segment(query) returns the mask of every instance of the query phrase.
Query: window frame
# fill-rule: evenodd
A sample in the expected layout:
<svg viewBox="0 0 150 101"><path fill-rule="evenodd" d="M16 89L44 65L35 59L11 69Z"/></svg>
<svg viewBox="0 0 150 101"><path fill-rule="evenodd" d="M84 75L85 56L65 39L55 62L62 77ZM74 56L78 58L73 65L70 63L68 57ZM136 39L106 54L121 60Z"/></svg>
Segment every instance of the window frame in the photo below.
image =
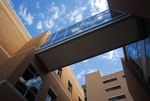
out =
<svg viewBox="0 0 150 101"><path fill-rule="evenodd" d="M121 85L116 85L105 89L106 92L108 92L116 90L121 89ZM120 88L115 88L118 87Z"/></svg>
<svg viewBox="0 0 150 101"><path fill-rule="evenodd" d="M115 77L113 78L111 78L103 81L103 84L106 84L117 80L117 78Z"/></svg>
<svg viewBox="0 0 150 101"><path fill-rule="evenodd" d="M72 94L72 90L73 88L72 84L68 79L68 88L67 88L70 93L71 94Z"/></svg>
<svg viewBox="0 0 150 101"><path fill-rule="evenodd" d="M19 79L16 83L14 87L15 87L18 92L19 92L25 99L30 100L26 97L28 93L31 93L35 96L34 101L36 100L36 96L37 97L43 82L43 78L38 71L33 63L31 62L22 74L19 78ZM26 85L24 79L23 74L25 76L24 72L25 73L26 72L29 71L29 73L30 73L34 76L30 79L28 79L32 81L30 82L29 80L30 84L28 85ZM37 92L38 93L34 92L34 88L33 90L34 86L32 86L32 83L34 85L34 81L33 83L34 78L36 80L39 85L40 83L40 88L39 89L35 87L36 88ZM18 86L19 83L23 85L22 86L26 87L26 89L23 94L20 89L19 87L18 89L19 85ZM41 77L40 78L42 79L42 82L39 81L36 77L37 75ZM30 67L31 65L32 69ZM34 74L33 72L34 70ZM30 87L31 86L33 87Z"/></svg>
<svg viewBox="0 0 150 101"><path fill-rule="evenodd" d="M108 98L108 101L116 101L117 100L117 101L122 99L126 99L127 97L126 98L125 94L122 94L114 96ZM122 98L120 99L121 98L117 99L113 100L113 98L122 97L120 96L124 96L124 98Z"/></svg>

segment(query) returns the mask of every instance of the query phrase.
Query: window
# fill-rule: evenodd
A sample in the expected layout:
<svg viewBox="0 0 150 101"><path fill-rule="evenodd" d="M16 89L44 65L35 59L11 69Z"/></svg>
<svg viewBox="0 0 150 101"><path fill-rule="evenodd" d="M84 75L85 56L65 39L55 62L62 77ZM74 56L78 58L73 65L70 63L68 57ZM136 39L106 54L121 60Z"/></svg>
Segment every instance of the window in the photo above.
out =
<svg viewBox="0 0 150 101"><path fill-rule="evenodd" d="M79 100L77 101L82 101L80 97L78 97Z"/></svg>
<svg viewBox="0 0 150 101"><path fill-rule="evenodd" d="M113 87L106 89L105 88L106 92L112 91L117 89L121 89L121 86L119 85L114 87Z"/></svg>
<svg viewBox="0 0 150 101"><path fill-rule="evenodd" d="M127 52L127 53L129 57L128 59L130 63L132 66L132 68L136 70L141 77L143 77L142 62L141 54L140 51L141 53L140 41L133 43L127 46L126 47L128 51Z"/></svg>
<svg viewBox="0 0 150 101"><path fill-rule="evenodd" d="M85 97L85 101L87 101L87 97Z"/></svg>
<svg viewBox="0 0 150 101"><path fill-rule="evenodd" d="M107 83L114 81L118 80L116 79L118 78L114 78L104 81L103 82L104 84Z"/></svg>
<svg viewBox="0 0 150 101"><path fill-rule="evenodd" d="M60 77L61 77L62 69L57 69L59 70L55 70L56 74Z"/></svg>
<svg viewBox="0 0 150 101"><path fill-rule="evenodd" d="M15 87L24 97L30 101L34 101L37 95L39 90L41 87L43 81L39 74L37 72L34 68L32 64L30 64L26 70L20 78L16 84Z"/></svg>
<svg viewBox="0 0 150 101"><path fill-rule="evenodd" d="M150 49L149 38L145 39L145 44L146 56L149 60L150 58Z"/></svg>
<svg viewBox="0 0 150 101"><path fill-rule="evenodd" d="M68 79L68 90L71 94L72 92L72 85Z"/></svg>
<svg viewBox="0 0 150 101"><path fill-rule="evenodd" d="M121 76L124 78L127 76L123 75Z"/></svg>
<svg viewBox="0 0 150 101"><path fill-rule="evenodd" d="M51 87L50 88L46 97L46 100L44 101L56 101L57 94L56 96L56 94Z"/></svg>
<svg viewBox="0 0 150 101"><path fill-rule="evenodd" d="M124 95L118 95L120 96L113 97L108 99L108 101L117 101L118 100L125 99L127 97Z"/></svg>

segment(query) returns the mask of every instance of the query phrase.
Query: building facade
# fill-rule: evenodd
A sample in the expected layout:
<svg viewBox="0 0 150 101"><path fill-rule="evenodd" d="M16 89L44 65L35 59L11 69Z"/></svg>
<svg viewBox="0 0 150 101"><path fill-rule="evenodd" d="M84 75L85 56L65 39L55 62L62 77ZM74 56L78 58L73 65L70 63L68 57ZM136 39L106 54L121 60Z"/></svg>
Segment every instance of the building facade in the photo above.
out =
<svg viewBox="0 0 150 101"><path fill-rule="evenodd" d="M44 41L47 37L47 36L52 34L48 31L43 33L33 38L32 38L19 19L6 0L0 0L0 54L0 101L11 101L9 100L16 101L50 101L80 101L80 100L84 101L84 93L81 87L70 68L71 67L66 67L52 72L48 72L42 62L35 56L35 52Z"/></svg>
<svg viewBox="0 0 150 101"><path fill-rule="evenodd" d="M150 47L149 38L144 39L146 40L142 40L128 45L124 47L125 58L122 58L122 63L125 73L127 76L127 81L129 88L129 90L134 98L135 101L139 101L143 100L148 101L150 100L150 68L149 63L150 65L149 55L150 57ZM142 96L138 96L142 94L144 95Z"/></svg>
<svg viewBox="0 0 150 101"><path fill-rule="evenodd" d="M126 85L125 75L123 71L120 71L109 75L103 76L102 77L99 71L98 71L90 74L85 75L85 81L87 83L83 86L82 86L84 90L85 93L86 91L86 97L87 95L86 100L89 101L114 101L118 100L125 101L134 101L131 96L128 90L127 83Z"/></svg>
<svg viewBox="0 0 150 101"><path fill-rule="evenodd" d="M141 0L141 2L136 2L136 0L108 0L110 8L122 11L127 13L127 14L121 13L111 13L118 16L114 16L113 22L115 20L118 20L114 24L110 21L110 26L103 26L103 29L98 29L80 37L76 38L76 40L64 43L61 47L53 48L53 50L48 53L53 55L48 57L54 62L50 63L48 59L44 58L49 65L46 66L39 58L36 53L39 47L44 43L47 38L52 36L49 31L43 33L33 38L30 35L20 20L15 13L6 0L0 0L0 101L7 101L11 100L16 101L22 101L26 100L33 101L43 101L47 100L58 101L84 101L84 96L89 101L98 101L100 100L105 101L120 100L118 99L133 101L131 100L140 101L150 101L150 65L149 67L150 59L150 50L149 33L150 25L149 21L150 17L148 12L150 11L149 4L150 4L148 0ZM122 58L122 62L126 77L127 86L125 82L124 73L122 72L115 73L107 76L101 77L100 73L96 72L85 76L86 82L86 86L83 87L84 91L83 91L81 87L70 68L71 67L67 67L63 68L58 65L57 69L50 66L51 64L55 65L65 63L65 64L69 65L68 61L70 61L70 54L74 54L75 61L71 62L72 63L78 62L84 59L101 54L108 51L122 46L126 46L124 48L125 58ZM143 40L138 41L146 36L142 34L147 34L147 38ZM97 41L91 39L93 34ZM89 44L87 44L86 40L79 40L84 38L88 40ZM64 57L63 54L68 54L68 58ZM112 37L108 40L104 40L110 36ZM141 34L139 31L138 33L139 29L143 31ZM136 41L138 42L132 44L130 43ZM130 17L128 14L135 15ZM89 56L87 56L91 53L95 53ZM51 72L47 71L55 70L56 71ZM143 22L139 24L139 20ZM109 46L108 50L105 46ZM43 56L47 56L46 52ZM86 45L86 48L81 47ZM126 34L119 34L124 32ZM128 84L129 93L127 89ZM76 52L73 48L77 49ZM104 34L98 34L101 32ZM57 63L56 60L60 60ZM80 46L81 48L76 48ZM85 90L86 94L84 95ZM121 18L121 20L117 19ZM61 60L65 60L64 62ZM100 52L98 51L103 50Z"/></svg>
<svg viewBox="0 0 150 101"><path fill-rule="evenodd" d="M149 0L109 0L108 1L108 2L110 9L113 9L125 12L126 13L130 14L143 19L143 25L139 27L142 28L143 28L144 32L143 35L144 33L147 37L143 39L136 42L132 42L128 45L124 46L124 50L125 58L123 58L121 59L123 67L126 77L127 82L129 89L130 92L132 96L135 101L149 101L150 99L150 63L149 59L150 55L150 41L149 43L150 35L150 14L147 12L150 12L150 6L149 8L150 2ZM139 33L141 33L140 31Z"/></svg>

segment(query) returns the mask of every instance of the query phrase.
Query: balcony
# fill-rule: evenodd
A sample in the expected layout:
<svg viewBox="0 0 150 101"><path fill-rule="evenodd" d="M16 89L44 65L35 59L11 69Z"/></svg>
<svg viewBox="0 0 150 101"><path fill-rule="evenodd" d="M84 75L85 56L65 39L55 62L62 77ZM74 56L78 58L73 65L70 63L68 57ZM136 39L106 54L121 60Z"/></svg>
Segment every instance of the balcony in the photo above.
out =
<svg viewBox="0 0 150 101"><path fill-rule="evenodd" d="M53 70L58 69L83 60L86 59L90 58L109 51L126 45L130 43L144 38L145 37L143 33L142 34L143 28L140 19L135 17L118 11L112 10L107 10L103 12L84 20L75 24L50 35L49 35L45 41L38 50L37 49L36 55L43 63L46 67L46 68L49 72Z"/></svg>

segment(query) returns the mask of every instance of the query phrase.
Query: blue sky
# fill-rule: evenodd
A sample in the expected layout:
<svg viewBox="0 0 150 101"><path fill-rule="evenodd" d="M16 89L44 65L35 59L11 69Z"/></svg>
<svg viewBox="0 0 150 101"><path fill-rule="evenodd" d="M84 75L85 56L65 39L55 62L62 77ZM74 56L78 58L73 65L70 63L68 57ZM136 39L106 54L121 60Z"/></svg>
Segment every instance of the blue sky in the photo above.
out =
<svg viewBox="0 0 150 101"><path fill-rule="evenodd" d="M26 28L32 37L34 37L48 30L52 33L53 33L61 29L69 26L98 13L104 11L108 9L108 5L106 0L8 0L9 3L12 7ZM123 57L123 53L122 48L119 48L119 49L111 51L102 55L86 60L82 61L82 62L71 65L71 67L80 84L82 85L85 83L84 79L84 75L98 70L101 71L102 76L106 75L122 70L122 67L120 58Z"/></svg>

